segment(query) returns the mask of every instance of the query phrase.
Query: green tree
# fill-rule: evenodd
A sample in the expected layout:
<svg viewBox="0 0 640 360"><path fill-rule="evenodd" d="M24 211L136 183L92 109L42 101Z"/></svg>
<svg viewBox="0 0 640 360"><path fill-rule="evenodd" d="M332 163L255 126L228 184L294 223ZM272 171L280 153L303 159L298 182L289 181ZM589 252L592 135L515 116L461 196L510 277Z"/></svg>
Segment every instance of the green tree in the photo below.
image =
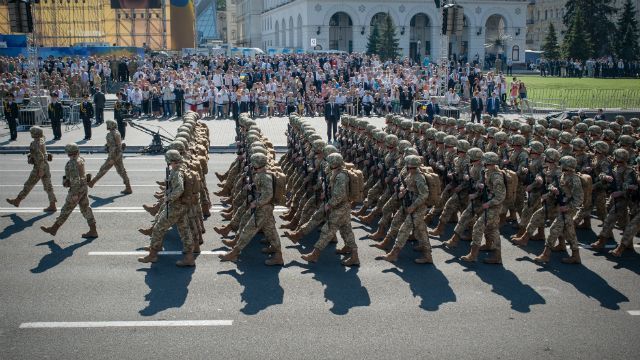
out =
<svg viewBox="0 0 640 360"><path fill-rule="evenodd" d="M616 40L615 45L616 55L627 63L638 59L640 52L640 47L638 39L640 35L637 19L635 17L636 10L634 5L631 0L627 0L624 5L621 15L618 20L618 23L616 31Z"/></svg>
<svg viewBox="0 0 640 360"><path fill-rule="evenodd" d="M551 60L560 59L560 50L554 24L550 22L548 31L543 43L541 49L544 53L544 58Z"/></svg>
<svg viewBox="0 0 640 360"><path fill-rule="evenodd" d="M572 20L566 32L562 47L563 55L568 58L579 59L584 61L592 56L594 49L592 41L581 13L581 9L577 8L575 13L576 15Z"/></svg>
<svg viewBox="0 0 640 360"><path fill-rule="evenodd" d="M383 61L391 60L399 56L399 40L396 34L396 29L391 17L388 13L384 19L383 25L380 38L377 49L380 57Z"/></svg>
<svg viewBox="0 0 640 360"><path fill-rule="evenodd" d="M371 55L376 54L378 49L378 46L380 42L380 32L377 22L373 27L368 39L366 54Z"/></svg>
<svg viewBox="0 0 640 360"><path fill-rule="evenodd" d="M613 35L615 26L612 19L618 10L612 4L614 0L567 0L565 7L565 13L563 17L563 22L567 29L567 34L569 26L573 21L576 16L580 16L584 24L584 28L588 33L593 45L593 49L596 55L609 55L612 51Z"/></svg>

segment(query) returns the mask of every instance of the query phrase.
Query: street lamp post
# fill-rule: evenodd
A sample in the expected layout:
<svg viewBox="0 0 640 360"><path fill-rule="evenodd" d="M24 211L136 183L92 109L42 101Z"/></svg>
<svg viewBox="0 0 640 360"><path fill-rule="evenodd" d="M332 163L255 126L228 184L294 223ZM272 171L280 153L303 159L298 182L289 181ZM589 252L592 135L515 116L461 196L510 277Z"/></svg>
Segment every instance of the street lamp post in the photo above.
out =
<svg viewBox="0 0 640 360"><path fill-rule="evenodd" d="M417 40L417 49L416 53L417 61L420 65L421 63L421 58L420 54L421 50L421 40Z"/></svg>

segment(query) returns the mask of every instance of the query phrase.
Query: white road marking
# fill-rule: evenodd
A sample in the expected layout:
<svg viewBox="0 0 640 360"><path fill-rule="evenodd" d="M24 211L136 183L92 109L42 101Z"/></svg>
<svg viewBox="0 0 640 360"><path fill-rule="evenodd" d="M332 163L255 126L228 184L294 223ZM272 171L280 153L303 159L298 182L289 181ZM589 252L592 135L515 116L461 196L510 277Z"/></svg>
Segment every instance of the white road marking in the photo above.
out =
<svg viewBox="0 0 640 360"><path fill-rule="evenodd" d="M633 316L640 316L640 310L632 310L628 311L629 314Z"/></svg>
<svg viewBox="0 0 640 360"><path fill-rule="evenodd" d="M95 213L144 213L146 212L143 208L138 206L134 207L112 207L96 207L91 209ZM34 207L26 208L2 207L0 209L0 213L43 213L43 209ZM210 212L214 213L218 213L227 208L219 205L214 205L210 210ZM284 212L288 210L286 207L278 206L274 208L274 213ZM79 208L76 208L72 211L76 213L80 212Z"/></svg>
<svg viewBox="0 0 640 360"><path fill-rule="evenodd" d="M145 251L107 251L103 252L97 251L91 251L93 252L88 252L87 256L143 256L149 253ZM217 255L226 254L226 251L201 251L199 255ZM161 251L157 253L160 255L183 255L182 251Z"/></svg>
<svg viewBox="0 0 640 360"><path fill-rule="evenodd" d="M24 329L60 328L94 328L117 327L195 327L224 326L229 326L233 325L233 320L173 320L171 321L163 320L157 321L102 321L80 322L32 322L20 324L19 328Z"/></svg>

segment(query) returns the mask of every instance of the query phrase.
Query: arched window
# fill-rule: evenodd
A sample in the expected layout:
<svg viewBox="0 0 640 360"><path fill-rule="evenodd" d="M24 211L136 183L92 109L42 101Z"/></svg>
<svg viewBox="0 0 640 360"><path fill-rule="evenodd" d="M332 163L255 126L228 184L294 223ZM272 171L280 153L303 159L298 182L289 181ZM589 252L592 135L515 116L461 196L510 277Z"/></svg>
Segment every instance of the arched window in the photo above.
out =
<svg viewBox="0 0 640 360"><path fill-rule="evenodd" d="M512 48L512 50L511 59L515 62L519 62L520 60L520 52L519 47L518 45L514 45Z"/></svg>

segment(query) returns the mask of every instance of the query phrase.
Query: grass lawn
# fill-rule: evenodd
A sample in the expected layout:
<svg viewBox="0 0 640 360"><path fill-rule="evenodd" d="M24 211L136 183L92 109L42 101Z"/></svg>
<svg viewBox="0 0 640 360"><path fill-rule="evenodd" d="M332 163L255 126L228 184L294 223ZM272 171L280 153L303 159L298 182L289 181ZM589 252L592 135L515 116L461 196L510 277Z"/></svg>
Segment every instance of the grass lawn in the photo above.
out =
<svg viewBox="0 0 640 360"><path fill-rule="evenodd" d="M609 108L640 109L640 79L612 79L574 78L543 77L535 75L516 76L527 85L529 100L546 103L557 103L570 108ZM512 78L508 78L509 83Z"/></svg>

